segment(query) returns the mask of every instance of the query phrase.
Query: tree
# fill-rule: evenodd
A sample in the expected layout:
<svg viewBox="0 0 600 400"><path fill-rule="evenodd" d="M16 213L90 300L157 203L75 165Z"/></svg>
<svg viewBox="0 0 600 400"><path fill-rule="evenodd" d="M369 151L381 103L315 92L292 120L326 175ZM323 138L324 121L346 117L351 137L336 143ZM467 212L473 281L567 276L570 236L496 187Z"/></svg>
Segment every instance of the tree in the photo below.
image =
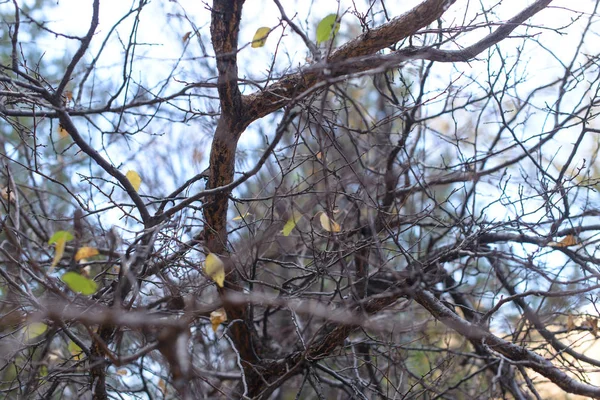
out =
<svg viewBox="0 0 600 400"><path fill-rule="evenodd" d="M600 358L592 349L597 344L598 316L597 194L599 60L594 48L598 1L554 7L551 0L511 2L424 0L402 15L395 5L372 1L342 3L329 15L319 9L272 2L279 23L267 27L267 12L257 21L243 0L216 0L204 10L182 1L159 5L140 0L123 12L94 0L82 35L13 1L7 18L11 57L1 65L1 118L12 128L3 141L0 324L4 360L1 388L8 398L374 398L559 398L567 393L600 398L600 387L593 382ZM55 41L46 51L28 52L30 29L38 30L37 46Z"/></svg>

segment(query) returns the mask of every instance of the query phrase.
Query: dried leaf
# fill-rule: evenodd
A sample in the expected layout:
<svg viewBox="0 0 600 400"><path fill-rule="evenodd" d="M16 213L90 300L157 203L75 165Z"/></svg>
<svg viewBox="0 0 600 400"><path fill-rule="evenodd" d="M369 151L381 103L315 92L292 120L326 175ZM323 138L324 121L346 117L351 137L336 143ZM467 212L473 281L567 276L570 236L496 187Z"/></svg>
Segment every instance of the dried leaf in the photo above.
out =
<svg viewBox="0 0 600 400"><path fill-rule="evenodd" d="M99 252L97 248L85 246L80 248L79 249L75 256L75 261L79 261L85 259L86 259L99 254Z"/></svg>
<svg viewBox="0 0 600 400"><path fill-rule="evenodd" d="M587 317L586 320L587 325L590 327L593 334L596 338L598 335L598 319L591 317Z"/></svg>
<svg viewBox="0 0 600 400"><path fill-rule="evenodd" d="M200 149L195 148L193 151L192 158L193 162L197 165L200 165L202 162L204 158L204 151Z"/></svg>
<svg viewBox="0 0 600 400"><path fill-rule="evenodd" d="M140 185L141 187L142 180L140 176L136 171L130 170L126 173L126 177L129 181L133 187L136 192L139 191Z"/></svg>
<svg viewBox="0 0 600 400"><path fill-rule="evenodd" d="M548 245L552 247L566 247L576 245L579 243L576 236L574 235L567 235L565 238L558 242L550 242Z"/></svg>
<svg viewBox="0 0 600 400"><path fill-rule="evenodd" d="M167 388L166 383L164 379L160 378L158 382L158 387L164 396L166 396L167 392Z"/></svg>
<svg viewBox="0 0 600 400"><path fill-rule="evenodd" d="M92 266L88 265L80 269L80 274L85 277L88 278L90 277L91 267Z"/></svg>
<svg viewBox="0 0 600 400"><path fill-rule="evenodd" d="M210 319L212 326L213 331L216 333L219 325L224 322L227 321L227 316L225 311L223 308L219 308L218 310L212 311L210 315Z"/></svg>
<svg viewBox="0 0 600 400"><path fill-rule="evenodd" d="M251 45L252 48L256 48L263 47L265 44L268 36L271 31L271 28L267 27L260 27L262 28L258 28L252 40L252 44Z"/></svg>
<svg viewBox="0 0 600 400"><path fill-rule="evenodd" d="M341 231L341 229L340 225L333 220L334 219L329 218L325 212L321 212L320 218L320 222L323 229L329 232L332 232L337 233Z"/></svg>
<svg viewBox="0 0 600 400"><path fill-rule="evenodd" d="M182 42L185 43L189 39L192 32L190 31L189 31L185 33L182 38Z"/></svg>
<svg viewBox="0 0 600 400"><path fill-rule="evenodd" d="M569 314L567 320L567 331L569 332L574 329L576 328L573 315Z"/></svg>
<svg viewBox="0 0 600 400"><path fill-rule="evenodd" d="M122 369L118 369L116 372L117 375L124 376L128 376L129 374L129 370L124 368Z"/></svg>
<svg viewBox="0 0 600 400"><path fill-rule="evenodd" d="M5 200L7 200L11 202L11 203L15 203L15 196L14 191L11 190L9 194L9 189L8 187L4 187L4 188L0 190L0 196Z"/></svg>
<svg viewBox="0 0 600 400"><path fill-rule="evenodd" d="M70 90L65 90L63 94L67 101L72 101L73 99L73 92Z"/></svg>
<svg viewBox="0 0 600 400"><path fill-rule="evenodd" d="M219 287L223 287L225 278L225 274L224 265L223 261L216 255L210 252L206 257L204 268L205 272Z"/></svg>
<svg viewBox="0 0 600 400"><path fill-rule="evenodd" d="M59 123L58 129L58 133L61 140L62 139L69 137L69 133L68 132L63 126L63 125Z"/></svg>

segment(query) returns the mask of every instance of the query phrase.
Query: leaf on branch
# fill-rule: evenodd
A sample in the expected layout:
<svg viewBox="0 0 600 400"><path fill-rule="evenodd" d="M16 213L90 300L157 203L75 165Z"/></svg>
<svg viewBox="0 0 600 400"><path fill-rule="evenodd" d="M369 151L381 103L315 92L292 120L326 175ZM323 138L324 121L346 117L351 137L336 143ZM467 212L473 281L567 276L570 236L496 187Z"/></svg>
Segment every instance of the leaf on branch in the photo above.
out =
<svg viewBox="0 0 600 400"><path fill-rule="evenodd" d="M330 14L321 20L318 25L316 32L317 44L325 42L334 38L334 37L338 32L340 28L340 23L336 14Z"/></svg>
<svg viewBox="0 0 600 400"><path fill-rule="evenodd" d="M554 242L554 241L548 243L548 246L555 247L567 247L579 244L579 242L576 236L574 235L567 235L565 238L558 242Z"/></svg>
<svg viewBox="0 0 600 400"><path fill-rule="evenodd" d="M15 197L14 191L10 190L10 193L9 191L9 187L7 186L0 190L0 195L3 199L12 202L10 203L14 203L16 202Z"/></svg>
<svg viewBox="0 0 600 400"><path fill-rule="evenodd" d="M210 319L213 331L216 333L219 325L224 322L227 321L227 315L223 307L218 309L210 313Z"/></svg>
<svg viewBox="0 0 600 400"><path fill-rule="evenodd" d="M98 249L93 247L84 246L84 247L79 248L76 254L75 255L75 261L79 261L98 255L99 253Z"/></svg>
<svg viewBox="0 0 600 400"><path fill-rule="evenodd" d="M241 214L236 217L235 217L231 220L235 221L239 221L244 219L251 215L253 215L248 212L244 212L246 213Z"/></svg>
<svg viewBox="0 0 600 400"><path fill-rule="evenodd" d="M167 388L166 383L164 379L160 378L158 382L158 387L164 396L166 396L167 392Z"/></svg>
<svg viewBox="0 0 600 400"><path fill-rule="evenodd" d="M25 340L29 341L36 338L36 337L40 336L46 332L48 328L46 324L38 322L35 322L30 324L25 328L24 333Z"/></svg>
<svg viewBox="0 0 600 400"><path fill-rule="evenodd" d="M598 319L591 317L587 317L585 323L585 325L589 326L591 329L592 333L596 338L598 335Z"/></svg>
<svg viewBox="0 0 600 400"><path fill-rule="evenodd" d="M216 255L210 252L206 257L204 268L206 275L210 277L219 287L223 287L225 278L225 273L224 264L222 260Z"/></svg>
<svg viewBox="0 0 600 400"><path fill-rule="evenodd" d="M56 231L49 240L48 243L50 245L55 244L55 255L52 263L50 268L54 268L59 262L62 258L64 254L64 250L67 242L73 240L73 236L70 232L66 231Z"/></svg>
<svg viewBox="0 0 600 400"><path fill-rule="evenodd" d="M572 314L569 314L567 320L567 331L569 332L576 328L575 321L574 323L574 318Z"/></svg>
<svg viewBox="0 0 600 400"><path fill-rule="evenodd" d="M62 139L69 137L69 133L68 132L63 126L63 125L59 123L58 129L58 133L61 140Z"/></svg>
<svg viewBox="0 0 600 400"><path fill-rule="evenodd" d="M321 212L320 218L320 222L323 229L329 232L332 232L337 233L341 231L341 228L339 224L332 219L328 217L326 213L325 212Z"/></svg>
<svg viewBox="0 0 600 400"><path fill-rule="evenodd" d="M81 348L76 343L71 340L68 344L68 349L71 355L73 356L74 360L79 361L81 358L82 352L83 352Z"/></svg>
<svg viewBox="0 0 600 400"><path fill-rule="evenodd" d="M91 295L97 291L97 284L96 282L81 275L75 272L71 271L64 274L61 278L67 285L72 291L86 295Z"/></svg>
<svg viewBox="0 0 600 400"><path fill-rule="evenodd" d="M123 369L118 369L116 372L117 375L122 376L128 376L129 374L129 370L125 368L121 368Z"/></svg>
<svg viewBox="0 0 600 400"><path fill-rule="evenodd" d="M192 32L190 31L189 31L185 33L182 38L182 42L185 43L189 39Z"/></svg>
<svg viewBox="0 0 600 400"><path fill-rule="evenodd" d="M291 231L295 228L298 221L302 218L302 213L301 215L298 211L294 211L292 215L288 220L284 226L281 232L286 237L290 235Z"/></svg>
<svg viewBox="0 0 600 400"><path fill-rule="evenodd" d="M133 170L129 170L126 174L126 177L129 181L133 187L136 192L139 191L140 185L141 187L142 180L140 176L137 172Z"/></svg>
<svg viewBox="0 0 600 400"><path fill-rule="evenodd" d="M259 48L264 46L266 42L268 36L271 31L271 28L267 27L259 27L253 37L251 47L254 48Z"/></svg>

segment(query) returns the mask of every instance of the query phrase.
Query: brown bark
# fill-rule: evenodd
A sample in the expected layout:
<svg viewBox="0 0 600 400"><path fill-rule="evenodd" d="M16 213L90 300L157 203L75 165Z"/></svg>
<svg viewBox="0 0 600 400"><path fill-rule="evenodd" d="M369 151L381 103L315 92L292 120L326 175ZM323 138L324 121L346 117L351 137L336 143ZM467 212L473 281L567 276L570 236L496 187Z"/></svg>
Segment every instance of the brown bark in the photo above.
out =
<svg viewBox="0 0 600 400"><path fill-rule="evenodd" d="M213 0L211 31L213 45L216 56L221 114L214 136L210 157L208 189L218 188L233 182L237 142L240 136L250 123L287 105L295 98L328 77L320 72L324 69L313 68L309 74L301 71L287 76L260 92L242 96L238 86L237 55L237 45L243 0ZM227 262L227 275L225 288L219 290L229 321L228 333L241 359L248 385L248 395L252 397L266 395L274 389L268 384L295 370L306 360L315 360L327 356L342 343L355 326L330 323L323 326L318 337L305 352L295 352L290 354L274 367L273 361L267 362L262 360L257 338L246 304L227 302L227 294L231 291L242 291L239 274L231 262ZM426 0L405 14L352 40L333 52L322 66L343 62L356 57L373 56L382 49L394 45L440 18L456 0ZM208 250L227 259L227 215L229 192L224 191L206 198L204 214L206 224L204 236ZM382 299L366 300L356 312L376 313L393 303L401 296L400 292ZM537 2L517 16L523 21L548 5L550 0ZM516 25L511 25L486 42L487 48L508 35ZM372 63L363 65L358 62L355 67L350 66L342 71L345 73L355 72L374 67ZM360 254L364 260L368 260L368 254ZM484 336L488 333L473 330ZM475 55L468 53L469 58ZM282 369L281 363L287 367Z"/></svg>

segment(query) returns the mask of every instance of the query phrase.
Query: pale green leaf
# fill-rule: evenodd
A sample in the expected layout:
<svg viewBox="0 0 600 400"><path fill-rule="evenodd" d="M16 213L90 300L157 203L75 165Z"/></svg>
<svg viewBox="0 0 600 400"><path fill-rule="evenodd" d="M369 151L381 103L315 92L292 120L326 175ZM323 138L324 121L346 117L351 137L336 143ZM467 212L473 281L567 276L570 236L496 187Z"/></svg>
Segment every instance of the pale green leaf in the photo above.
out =
<svg viewBox="0 0 600 400"><path fill-rule="evenodd" d="M302 214L296 211L293 214L288 220L281 231L284 236L289 236L291 232L296 226L297 222L302 218Z"/></svg>
<svg viewBox="0 0 600 400"><path fill-rule="evenodd" d="M68 345L68 349L71 354L74 358L76 360L80 360L83 350L81 349L79 345L72 341L69 341Z"/></svg>
<svg viewBox="0 0 600 400"><path fill-rule="evenodd" d="M62 275L62 279L72 291L86 295L91 295L97 291L97 284L96 282L81 275L75 272L70 271Z"/></svg>
<svg viewBox="0 0 600 400"><path fill-rule="evenodd" d="M52 269L59 263L62 258L64 254L64 250L66 245L66 242L72 240L74 237L70 232L66 231L56 231L48 241L50 245L55 244L55 255L52 262L51 269Z"/></svg>
<svg viewBox="0 0 600 400"><path fill-rule="evenodd" d="M75 238L74 237L70 232L66 231L56 231L51 237L48 242L49 245L55 244L61 241L67 242L72 240Z"/></svg>
<svg viewBox="0 0 600 400"><path fill-rule="evenodd" d="M316 32L317 44L325 42L332 39L336 35L340 28L340 23L336 14L330 14L321 20L318 25Z"/></svg>
<svg viewBox="0 0 600 400"><path fill-rule="evenodd" d="M43 334L47 331L48 328L46 324L38 322L35 322L30 324L26 327L24 332L24 336L27 341L31 340Z"/></svg>

